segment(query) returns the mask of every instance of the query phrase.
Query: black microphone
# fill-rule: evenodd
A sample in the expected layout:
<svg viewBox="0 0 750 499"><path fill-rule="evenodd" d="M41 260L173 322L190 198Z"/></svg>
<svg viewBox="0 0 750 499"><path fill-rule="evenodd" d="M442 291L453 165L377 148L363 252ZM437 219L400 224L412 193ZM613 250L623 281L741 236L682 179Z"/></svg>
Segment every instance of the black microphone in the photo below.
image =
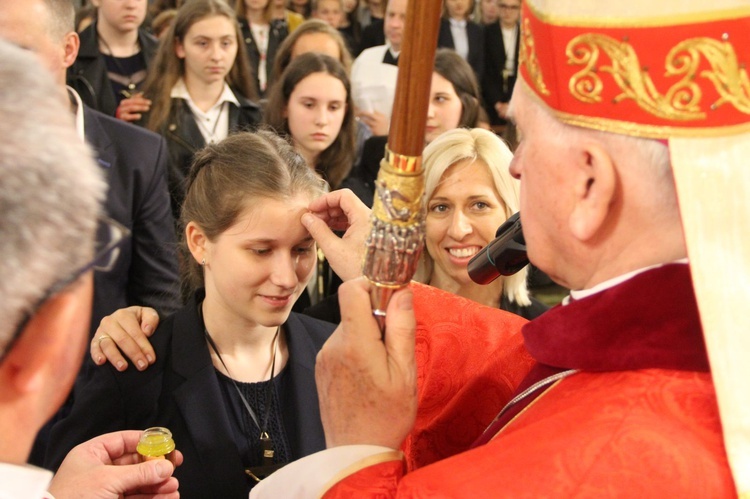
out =
<svg viewBox="0 0 750 499"><path fill-rule="evenodd" d="M520 218L520 213L517 212L506 220L496 231L496 238L473 257L468 264L468 272L471 279L475 282L481 284L488 284L501 275L508 276L516 273L529 263L527 256L525 241L523 236Z"/></svg>

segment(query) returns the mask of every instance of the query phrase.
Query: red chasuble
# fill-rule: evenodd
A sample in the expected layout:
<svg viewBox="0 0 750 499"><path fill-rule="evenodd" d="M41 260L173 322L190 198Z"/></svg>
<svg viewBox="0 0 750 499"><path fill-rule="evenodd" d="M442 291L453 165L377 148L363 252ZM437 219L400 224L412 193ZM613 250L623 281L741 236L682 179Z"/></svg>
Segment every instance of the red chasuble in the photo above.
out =
<svg viewBox="0 0 750 499"><path fill-rule="evenodd" d="M325 498L348 497L559 497L710 498L737 497L724 451L717 407L703 343L699 319L687 265L674 264L647 271L619 285L565 306L556 307L523 328L525 345L538 364L529 376L544 370L580 369L531 400L511 421L485 435L486 444L408 473L403 461L390 461L361 469L344 478L325 493ZM472 375L504 385L506 376L501 364L476 372ZM484 411L493 401L475 392L472 406ZM446 432L453 431L460 421L443 424ZM502 405L492 408L496 414Z"/></svg>
<svg viewBox="0 0 750 499"><path fill-rule="evenodd" d="M402 446L408 469L416 469L466 450L482 433L497 414L497 410L510 400L516 388L532 367L533 361L524 348L521 330L528 320L498 309L487 307L427 285L412 283L415 315L417 321L415 354L418 372L418 413L414 428ZM483 376L487 372L498 373L491 377Z"/></svg>

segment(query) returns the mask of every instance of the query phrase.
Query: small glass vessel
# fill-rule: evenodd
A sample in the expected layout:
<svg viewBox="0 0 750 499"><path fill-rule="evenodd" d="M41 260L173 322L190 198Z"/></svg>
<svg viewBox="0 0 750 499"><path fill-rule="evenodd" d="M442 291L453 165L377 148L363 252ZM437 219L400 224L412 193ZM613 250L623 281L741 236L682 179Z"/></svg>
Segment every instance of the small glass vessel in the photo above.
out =
<svg viewBox="0 0 750 499"><path fill-rule="evenodd" d="M175 443L172 437L171 431L163 427L153 427L145 430L141 436L136 451L142 456L144 461L154 459L163 459L175 449Z"/></svg>

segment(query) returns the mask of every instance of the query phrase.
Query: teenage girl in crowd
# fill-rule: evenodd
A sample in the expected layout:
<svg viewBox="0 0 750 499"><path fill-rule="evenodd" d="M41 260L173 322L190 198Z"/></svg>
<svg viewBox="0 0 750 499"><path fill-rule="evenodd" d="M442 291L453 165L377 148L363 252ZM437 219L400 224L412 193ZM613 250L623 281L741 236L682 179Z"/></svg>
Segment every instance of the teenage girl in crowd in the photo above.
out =
<svg viewBox="0 0 750 499"><path fill-rule="evenodd" d="M478 81L481 81L485 63L484 50L484 29L472 20L472 15L474 8L475 0L443 0L443 16L441 22L438 40L438 47L454 49L464 59L468 62L474 71Z"/></svg>
<svg viewBox="0 0 750 499"><path fill-rule="evenodd" d="M530 297L526 284L527 268L509 277L501 276L488 285L477 284L468 276L467 265L471 258L494 239L497 228L509 217L519 210L519 183L510 174L508 168L513 156L505 143L492 132L481 129L453 129L439 136L426 147L424 153L426 215L425 247L415 279L491 307L498 308L532 319L545 311L547 307Z"/></svg>
<svg viewBox="0 0 750 499"><path fill-rule="evenodd" d="M184 193L184 184L194 153L209 143L218 142L234 131L255 127L261 120L260 108L251 100L255 95L248 61L234 12L223 0L189 0L180 9L161 46L145 87L145 93L153 102L152 109L142 120L146 127L164 136L168 143L170 158L169 177L173 208L177 220Z"/></svg>
<svg viewBox="0 0 750 499"><path fill-rule="evenodd" d="M425 141L427 145L445 131L461 127L475 128L479 119L480 102L478 82L470 65L454 51L449 49L437 49L434 70L431 83L427 122L425 132ZM359 167L342 186L352 189L370 207L373 202L374 183L385 149L387 136L375 136L366 141Z"/></svg>
<svg viewBox="0 0 750 499"><path fill-rule="evenodd" d="M147 0L92 0L96 9L96 20L80 33L80 47L76 61L68 70L68 84L79 94L86 105L101 112L128 121L136 121L148 110L151 103L140 94L159 42L141 27L146 17Z"/></svg>
<svg viewBox="0 0 750 499"><path fill-rule="evenodd" d="M265 121L278 132L289 136L296 150L306 161L309 167L325 179L334 190L350 172L354 162L355 130L349 80L343 67L338 61L326 55L310 52L294 59L282 74L280 79L271 90L265 112Z"/></svg>
<svg viewBox="0 0 750 499"><path fill-rule="evenodd" d="M170 429L185 462L174 472L180 483L180 498L246 498L251 487L277 466L325 448L314 377L315 355L336 326L290 312L297 297L302 293L314 269L316 258L315 243L299 219L313 199L322 194L326 187L287 143L269 132L236 134L199 152L191 172L181 220L183 257L188 264L188 278L195 291L184 308L162 321L152 339L157 362L147 370L119 372L110 366L96 369L90 381L77 387L72 414L54 427L47 465L54 470L72 447L96 435L120 429L164 426Z"/></svg>
<svg viewBox="0 0 750 499"><path fill-rule="evenodd" d="M271 0L237 0L236 7L236 13L241 27L242 35L250 62L252 73L255 77L258 95L265 96L267 88L272 84L272 70L277 51L279 46L289 33L288 26L284 23L274 21L273 16L274 7Z"/></svg>
<svg viewBox="0 0 750 499"><path fill-rule="evenodd" d="M284 71L293 58L305 53L314 52L328 55L339 61L344 68L347 75L351 72L352 59L350 53L340 32L321 20L312 19L305 22L283 42L277 54L273 72L275 80ZM362 122L355 119L356 136L355 168L357 168L361 158L365 141L372 136L372 131Z"/></svg>

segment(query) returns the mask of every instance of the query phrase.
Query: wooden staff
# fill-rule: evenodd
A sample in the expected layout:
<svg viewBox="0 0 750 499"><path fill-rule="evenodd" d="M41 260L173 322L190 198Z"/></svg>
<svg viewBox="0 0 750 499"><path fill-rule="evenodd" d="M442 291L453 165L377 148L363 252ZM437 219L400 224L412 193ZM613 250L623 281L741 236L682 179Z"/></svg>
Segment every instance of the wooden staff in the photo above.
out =
<svg viewBox="0 0 750 499"><path fill-rule="evenodd" d="M399 59L399 70L386 154L381 163L376 183L371 230L368 240L363 272L373 285L371 296L373 312L384 332L387 303L395 291L408 285L414 274L423 247L425 214L423 206L424 180L421 161L430 91L442 4L441 0L409 0L402 49Z"/></svg>

